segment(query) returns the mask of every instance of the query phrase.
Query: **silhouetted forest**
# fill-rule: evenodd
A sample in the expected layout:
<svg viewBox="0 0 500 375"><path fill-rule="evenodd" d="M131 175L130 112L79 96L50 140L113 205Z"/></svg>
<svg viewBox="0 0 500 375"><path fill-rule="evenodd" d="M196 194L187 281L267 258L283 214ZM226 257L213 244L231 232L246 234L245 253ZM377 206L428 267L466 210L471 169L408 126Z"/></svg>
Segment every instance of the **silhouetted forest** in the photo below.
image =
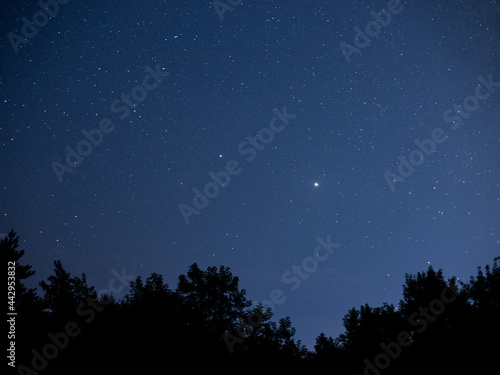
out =
<svg viewBox="0 0 500 375"><path fill-rule="evenodd" d="M22 265L23 250L18 250L18 238L12 230L0 243L0 251L3 267L1 288L4 304L4 311L8 311L8 262L15 262L15 362L14 374L100 374L115 373L136 374L205 370L227 373L246 371L325 371L335 374L428 374L473 373L498 368L495 356L499 354L500 312L500 258L495 258L492 266L478 267L478 272L466 284L454 278L445 279L441 270L436 271L431 267L414 275L407 274L402 289L402 298L397 306L386 304L377 308L366 305L350 309L343 318L345 332L335 339L319 332L313 352L309 351L294 337L295 330L289 317L273 320L272 311L261 306L253 307L228 267L210 267L202 271L195 262L185 275L180 275L175 289L164 283L162 275L153 273L145 279L138 277L130 283L129 293L120 301L109 295L98 295L94 287L88 285L85 275L71 276L59 261L54 261L54 274L40 284L42 296L22 284L35 274L30 265ZM3 336L8 345L12 341ZM4 332L9 332L9 321Z"/></svg>

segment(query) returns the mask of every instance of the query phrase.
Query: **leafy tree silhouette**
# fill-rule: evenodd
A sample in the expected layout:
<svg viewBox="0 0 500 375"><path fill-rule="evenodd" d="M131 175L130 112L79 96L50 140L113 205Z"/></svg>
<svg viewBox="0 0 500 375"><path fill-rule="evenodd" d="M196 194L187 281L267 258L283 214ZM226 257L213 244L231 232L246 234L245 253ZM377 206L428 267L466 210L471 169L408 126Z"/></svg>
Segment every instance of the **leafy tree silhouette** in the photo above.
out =
<svg viewBox="0 0 500 375"><path fill-rule="evenodd" d="M185 346L189 348L191 352L195 351L204 362L213 364L223 361L229 364L237 358L230 355L223 337L225 333L238 331L240 324L240 319L247 316L251 304L246 298L246 290L239 288L239 278L233 275L228 267L208 267L205 271L200 269L198 265L195 263L190 266L186 275L179 275L176 292L182 301L182 308L184 319L185 333L184 337L188 341L183 341Z"/></svg>
<svg viewBox="0 0 500 375"><path fill-rule="evenodd" d="M54 261L54 275L39 283L44 294L43 299L37 297L34 289L26 289L21 282L34 275L30 266L18 264L25 251L18 251L18 237L12 231L0 243L1 262L7 267L7 261L16 261L16 308L26 317L19 329L19 358L29 364L32 347L40 350L49 343L47 332L58 333L73 319L81 331L44 372L52 374L77 374L122 372L133 373L165 372L176 366L191 371L226 368L230 371L240 370L297 371L320 371L327 367L337 374L362 374L366 375L472 373L494 368L498 347L495 340L500 334L500 258L495 258L492 266L478 267L478 272L468 283L460 282L454 277L445 281L442 270L435 271L431 266L426 272L405 275L402 297L397 308L388 303L376 308L366 304L348 311L343 320L345 332L334 339L322 333L316 339L315 352L311 353L295 338L295 330L288 316L272 322L273 312L262 305L252 306L246 298L246 291L239 288L239 279L226 267L209 267L204 271L195 263L189 267L187 274L179 276L177 288L172 291L159 273L153 273L145 279L138 277L130 283L130 291L121 302L110 296L100 296L99 318L90 323L74 312L77 306L97 297L94 287L88 285L85 275L74 277L64 270L60 261ZM372 360L390 343L395 341L401 332L407 332L412 343L400 351L383 370L365 367L365 359ZM222 336L229 332L237 337L234 354L230 353ZM446 288L455 290L453 298L446 294L446 303L440 302ZM3 276L5 282L0 288L6 294L7 279Z"/></svg>
<svg viewBox="0 0 500 375"><path fill-rule="evenodd" d="M331 337L327 337L322 331L316 339L316 343L314 346L314 348L318 358L328 357L329 356L333 356L335 352L338 348L338 343Z"/></svg>
<svg viewBox="0 0 500 375"><path fill-rule="evenodd" d="M19 238L12 229L7 236L0 240L0 253L2 268L0 290L3 296L7 297L7 286L8 279L7 268L9 262L15 262L15 274L16 284L15 293L16 309L18 310L27 311L35 309L36 307L40 308L40 301L36 294L35 289L27 289L24 285L22 281L27 279L34 275L35 273L30 265L21 265L19 261L26 251L17 249L19 246ZM7 302L7 298L3 298L3 304ZM7 307L3 310L7 312Z"/></svg>
<svg viewBox="0 0 500 375"><path fill-rule="evenodd" d="M256 353L262 358L267 358L268 361L277 361L282 365L286 359L288 361L305 358L307 354L307 349L302 345L300 340L296 341L294 338L296 330L292 325L290 317L279 318L278 324L273 321L265 321L248 342L247 349L250 353ZM271 317L269 314L267 318Z"/></svg>
<svg viewBox="0 0 500 375"><path fill-rule="evenodd" d="M471 303L472 307L480 311L485 311L498 312L500 308L500 299L498 298L500 295L500 265L498 264L500 261L500 257L495 257L492 269L489 265L485 266L485 275L480 267L478 267L478 273L476 277L471 276L469 284L464 288Z"/></svg>
<svg viewBox="0 0 500 375"><path fill-rule="evenodd" d="M457 278L444 279L442 270L435 271L431 266L426 272L420 272L415 275L406 274L403 289L403 297L397 310L391 305L384 304L381 308L373 308L367 305L361 306L359 310L352 308L344 318L344 325L346 332L337 339L328 338L323 334L318 337L314 355L311 364L335 364L338 374L362 374L379 375L382 371L378 369L368 369L362 365L361 358L371 358L381 351L380 343L388 343L395 340L399 332L407 331L410 335L412 344L404 349L396 360L393 360L388 368L383 370L384 374L405 374L475 373L479 369L485 369L494 366L494 358L499 346L491 340L500 334L500 326L498 322L500 297L500 270L498 264L499 258L495 258L493 267L486 266L484 274L479 266L477 278L472 276L469 284L461 283L462 289L458 289ZM449 291L445 294L448 303L441 303L442 293L447 288L456 292L455 298Z"/></svg>
<svg viewBox="0 0 500 375"><path fill-rule="evenodd" d="M200 332L211 333L220 337L224 332L236 329L235 324L238 317L244 314L245 308L249 307L251 303L245 297L246 293L245 289L239 289L239 278L232 275L230 271L229 267L220 266L218 270L216 267L208 267L206 271L201 270L195 262L189 268L187 275L180 275L177 288L177 292L183 301L186 315L191 325ZM201 339L200 335L197 339Z"/></svg>
<svg viewBox="0 0 500 375"><path fill-rule="evenodd" d="M431 301L437 298L439 298L443 289L451 287L458 290L457 281L455 277L451 278L448 282L445 281L442 270L434 271L433 267L429 266L427 272L418 272L417 275L405 274L405 283L403 286L403 300L400 301L400 309L403 314L407 318L422 306L428 306Z"/></svg>
<svg viewBox="0 0 500 375"><path fill-rule="evenodd" d="M43 331L40 324L43 317L43 307L42 300L37 296L34 288L27 289L23 282L35 274L30 265L21 265L19 261L23 256L25 252L24 250L18 250L19 244L19 238L12 229L3 239L0 239L0 256L2 267L0 287L0 292L3 300L4 312L10 311L8 303L8 266L15 262L15 303L14 307L17 314L14 318L16 323L14 340L7 340L10 346L10 341L14 341L16 349L16 362L25 361L28 357L31 343L33 342L32 337L39 337ZM4 319L4 332L9 332L10 327L6 326L8 319Z"/></svg>
<svg viewBox="0 0 500 375"><path fill-rule="evenodd" d="M93 286L88 286L85 273L83 273L81 278L77 277L71 277L71 274L64 270L60 260L54 261L54 269L55 275L48 277L48 282L42 280L39 284L44 292L44 303L46 308L50 311L52 316L59 319L63 318L67 318L74 314L78 305L85 302L89 298L97 301L97 294Z"/></svg>
<svg viewBox="0 0 500 375"><path fill-rule="evenodd" d="M453 342L455 350L452 355L459 358L469 359L460 367L460 371L487 371L495 367L499 349L498 339L500 335L500 269L499 265L500 257L495 257L492 268L487 264L483 273L482 267L478 267L477 276L471 276L469 283L463 285L462 296L467 302L465 308L459 310L450 330L449 339Z"/></svg>
<svg viewBox="0 0 500 375"><path fill-rule="evenodd" d="M173 294L168 285L163 283L163 276L156 273L152 273L151 276L146 279L146 283L144 284L140 276L136 278L136 280L130 282L130 292L125 296L124 305L128 306L137 313L142 312L154 313L157 315L166 314L172 306L170 302L173 297Z"/></svg>

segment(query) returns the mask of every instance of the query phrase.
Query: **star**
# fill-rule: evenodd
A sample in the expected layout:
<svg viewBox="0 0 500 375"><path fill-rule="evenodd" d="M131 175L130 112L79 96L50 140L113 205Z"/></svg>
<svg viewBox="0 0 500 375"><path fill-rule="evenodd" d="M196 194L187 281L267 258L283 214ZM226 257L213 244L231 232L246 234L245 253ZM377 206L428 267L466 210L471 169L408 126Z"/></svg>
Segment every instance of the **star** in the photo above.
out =
<svg viewBox="0 0 500 375"><path fill-rule="evenodd" d="M319 187L319 183L318 182L314 182L313 186L314 184L314 187Z"/></svg>

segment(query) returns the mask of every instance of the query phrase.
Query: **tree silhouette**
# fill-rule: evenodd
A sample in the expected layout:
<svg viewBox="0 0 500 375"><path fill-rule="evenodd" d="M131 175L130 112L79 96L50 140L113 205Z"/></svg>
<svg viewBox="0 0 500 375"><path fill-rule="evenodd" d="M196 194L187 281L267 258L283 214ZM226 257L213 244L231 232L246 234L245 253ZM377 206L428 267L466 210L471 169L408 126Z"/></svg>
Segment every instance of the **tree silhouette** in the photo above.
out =
<svg viewBox="0 0 500 375"><path fill-rule="evenodd" d="M428 306L431 301L441 296L443 289L447 288L458 289L456 278L452 278L447 282L444 278L442 270L434 271L433 267L429 266L427 272L418 272L417 275L405 274L405 283L403 286L403 300L400 301L400 309L404 316L408 317L416 311L422 306Z"/></svg>
<svg viewBox="0 0 500 375"><path fill-rule="evenodd" d="M420 272L415 275L406 274L403 289L403 296L398 309L386 304L379 308L373 308L367 305L351 309L344 317L345 333L335 340L322 334L316 339L315 352L312 364L335 364L338 373L343 374L362 373L376 375L383 374L460 373L477 372L478 368L485 369L493 365L494 354L498 347L492 344L491 338L500 335L500 326L498 322L500 297L500 271L498 265L499 258L495 258L493 267L485 266L485 273L479 268L477 277L472 277L469 284L462 283L462 289L457 288L457 278L444 279L442 270L435 271L431 266L426 272ZM365 360L373 362L378 355L386 355L391 365L386 367L382 360L383 368L367 367ZM397 342L398 334L406 332L412 344L403 348ZM383 350L384 346L393 348L391 353Z"/></svg>
<svg viewBox="0 0 500 375"><path fill-rule="evenodd" d="M165 314L171 306L169 303L173 296L172 292L163 281L163 276L156 273L152 273L151 276L146 279L146 283L144 284L141 277L137 277L136 280L130 282L130 292L125 297L124 304L129 306L137 312L155 312L158 314Z"/></svg>
<svg viewBox="0 0 500 375"><path fill-rule="evenodd" d="M500 269L499 265L500 257L496 257L492 267L485 265L485 272L478 266L477 276L471 276L469 283L463 285L462 296L467 301L467 305L458 312L456 320L453 325L449 336L455 345L454 356L471 359L467 366L461 366L460 371L486 371L493 366L498 354L498 347L497 338L500 337Z"/></svg>
<svg viewBox="0 0 500 375"><path fill-rule="evenodd" d="M7 272L8 266L12 264L11 262L15 262L15 296L16 308L20 310L32 310L36 308L35 305L39 307L40 302L35 292L35 289L27 289L22 281L27 279L34 275L35 273L30 265L21 265L19 261L26 251L17 249L19 246L19 238L12 229L3 239L0 239L0 253L2 268L0 290L3 296L7 297L8 274ZM3 298L3 303L7 303L7 298ZM7 311L6 306L4 311Z"/></svg>
<svg viewBox="0 0 500 375"><path fill-rule="evenodd" d="M19 238L12 229L3 239L0 239L0 256L2 267L0 287L0 292L3 300L2 304L4 307L3 311L17 313L14 317L15 321L15 338L9 335L7 342L9 345L11 340L16 342L16 361L25 361L31 348L32 343L37 341L32 339L34 337L40 337L43 331L41 323L43 318L43 306L42 301L36 294L36 289L33 288L27 289L23 282L34 275L35 272L30 265L21 265L19 261L26 252L23 250L18 250L19 244ZM7 324L7 318L4 321L4 332L10 332L10 328ZM15 262L15 274L12 274L11 267L13 263L10 262ZM15 286L14 290L9 290L15 294L8 294L9 291L8 286ZM11 304L7 304L10 300Z"/></svg>
<svg viewBox="0 0 500 375"><path fill-rule="evenodd" d="M498 264L500 261L500 257L495 257L492 269L489 265L485 266L485 275L480 267L478 267L478 273L476 277L472 276L471 275L470 282L465 289L468 297L473 308L484 311L490 310L492 312L498 312L500 308L500 265Z"/></svg>
<svg viewBox="0 0 500 375"><path fill-rule="evenodd" d="M238 317L244 314L244 309L250 306L250 302L246 300L244 289L240 290L238 286L239 281L238 277L233 276L228 267L221 266L217 271L217 267L208 267L206 271L201 270L195 262L189 269L186 275L180 275L177 290L184 303L186 313L189 317L191 322L200 330L214 332L219 335L236 328L235 323Z"/></svg>
<svg viewBox="0 0 500 375"><path fill-rule="evenodd" d="M19 303L16 307L21 313L18 334L18 361L32 367L35 350L51 357L46 374L85 374L98 372L151 373L170 371L175 365L191 372L224 366L231 371L242 369L249 371L267 369L271 371L320 371L327 367L335 374L362 374L366 375L468 373L484 371L494 366L498 347L495 340L500 334L500 258L495 258L492 266L479 267L468 283L460 282L454 277L445 280L442 270L435 271L432 267L415 275L407 274L402 289L402 298L397 307L386 303L379 307L372 307L367 304L349 310L343 318L345 332L334 339L322 333L316 338L315 353L310 353L295 337L295 330L289 317L272 320L273 312L262 305L252 306L246 298L246 291L239 288L239 279L226 267L209 267L204 271L194 262L187 273L179 276L177 288L172 291L159 273L153 273L144 280L139 276L130 283L130 290L120 302L109 296L97 296L94 287L88 285L85 275L74 277L64 269L60 261L54 261L54 274L40 283L44 299L36 296L34 289L26 289L21 282L34 275L30 266L18 264L25 251L18 251L18 237L12 231L0 243L0 252L3 264L15 260ZM59 337L59 346L68 323L77 325L79 332L68 340L55 358L46 348L55 343L50 337ZM79 315L77 307L85 303L95 311ZM0 288L6 293L7 278ZM227 339L229 334L232 350L228 350ZM42 299L46 310L42 311Z"/></svg>
<svg viewBox="0 0 500 375"><path fill-rule="evenodd" d="M314 348L318 358L328 357L329 356L333 356L338 347L337 343L335 341L332 337L328 337L322 332L316 339L316 343L314 346Z"/></svg>
<svg viewBox="0 0 500 375"><path fill-rule="evenodd" d="M81 278L77 277L71 277L70 273L64 270L60 260L54 262L54 269L55 275L48 277L48 282L44 281L39 282L44 294L44 302L45 306L51 313L55 317L67 317L72 315L79 304L84 303L89 298L97 301L97 295L94 286L87 286L86 275L83 273Z"/></svg>

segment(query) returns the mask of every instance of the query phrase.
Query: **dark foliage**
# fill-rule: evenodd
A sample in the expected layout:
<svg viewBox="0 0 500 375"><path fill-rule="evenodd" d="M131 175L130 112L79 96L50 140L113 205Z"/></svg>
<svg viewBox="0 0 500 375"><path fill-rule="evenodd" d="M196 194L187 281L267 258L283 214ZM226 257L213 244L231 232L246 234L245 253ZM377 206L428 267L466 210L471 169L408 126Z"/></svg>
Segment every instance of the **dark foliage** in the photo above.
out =
<svg viewBox="0 0 500 375"><path fill-rule="evenodd" d="M385 303L380 307L362 306L350 309L344 318L345 333L334 339L321 333L317 339L312 353L294 338L295 332L289 316L273 322L271 310L264 310L261 304L253 307L228 267L200 269L196 263L191 265L186 275L180 275L176 289L171 289L160 274L154 273L144 280L140 276L130 282L129 293L119 302L110 295L98 296L93 286L88 286L85 275L74 277L64 270L60 261L55 262L54 275L40 283L44 298L37 297L35 290L27 290L21 282L34 274L30 266L18 263L25 251L17 251L18 239L13 231L0 242L0 256L6 269L8 261L16 261L16 310L19 314L16 335L16 373L24 374L163 373L172 371L179 366L191 372L211 369L222 373L246 370L273 371L322 371L327 368L334 374L401 374L473 373L495 367L494 356L498 351L497 338L500 332L500 258L495 258L492 267L487 266L467 283L459 282L454 278L445 281L441 270L429 269L416 275L406 275L402 299L397 307ZM2 295L6 295L7 276L3 276Z"/></svg>

